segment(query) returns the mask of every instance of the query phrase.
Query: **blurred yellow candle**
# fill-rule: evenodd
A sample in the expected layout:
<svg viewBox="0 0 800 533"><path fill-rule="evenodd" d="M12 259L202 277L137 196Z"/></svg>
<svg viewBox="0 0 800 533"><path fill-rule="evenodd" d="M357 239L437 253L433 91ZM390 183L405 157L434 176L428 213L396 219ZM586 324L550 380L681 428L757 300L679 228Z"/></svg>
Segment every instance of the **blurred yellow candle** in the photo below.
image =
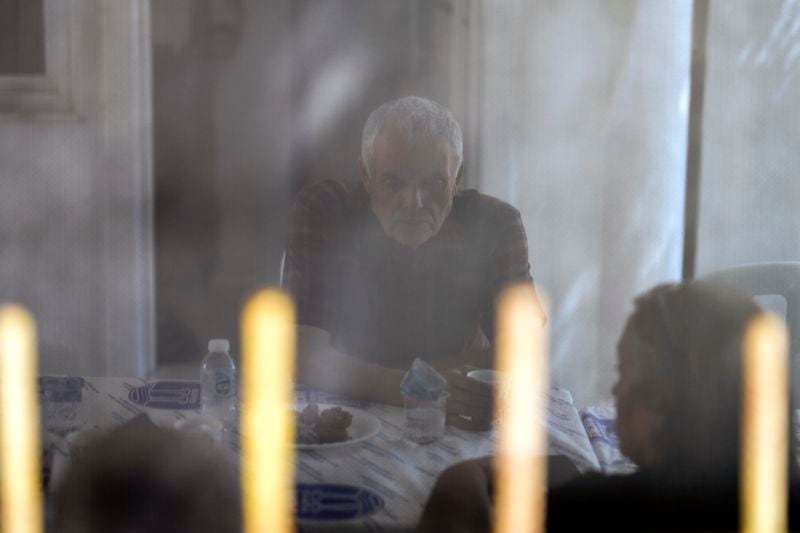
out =
<svg viewBox="0 0 800 533"><path fill-rule="evenodd" d="M296 339L294 308L288 296L276 290L263 290L250 297L244 308L241 329L243 348L242 379L241 447L242 451L241 472L245 533L288 533L292 531L293 515L293 462L294 420L292 414L294 368Z"/></svg>
<svg viewBox="0 0 800 533"><path fill-rule="evenodd" d="M531 285L519 285L506 291L501 298L498 307L497 368L511 377L511 386L506 397L498 390L497 402L503 414L496 463L496 532L501 533L539 532L544 530L545 504L547 436L544 424L536 422L546 420L548 379L547 338L543 321L544 315L535 291Z"/></svg>
<svg viewBox="0 0 800 533"><path fill-rule="evenodd" d="M2 533L39 533L43 530L41 483L39 417L36 381L37 377L37 358L35 321L28 311L17 305L0 306L0 438L2 442L0 469L2 476L2 505Z"/></svg>
<svg viewBox="0 0 800 533"><path fill-rule="evenodd" d="M787 499L789 403L788 380L788 346L786 329L780 321L773 316L762 314L751 321L744 337L743 394L742 417L741 487L740 491L742 532L785 532L787 528Z"/></svg>

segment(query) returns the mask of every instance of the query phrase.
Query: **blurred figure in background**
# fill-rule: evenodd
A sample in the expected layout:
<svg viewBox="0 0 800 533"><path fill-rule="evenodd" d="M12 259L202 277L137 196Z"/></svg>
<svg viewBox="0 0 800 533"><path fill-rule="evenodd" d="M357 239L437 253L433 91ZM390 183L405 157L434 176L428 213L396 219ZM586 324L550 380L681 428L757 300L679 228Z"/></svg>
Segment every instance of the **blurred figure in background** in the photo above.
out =
<svg viewBox="0 0 800 533"><path fill-rule="evenodd" d="M235 352L239 294L230 295L222 302L214 289L222 261L220 235L222 216L219 198L218 158L221 148L220 127L217 109L221 82L240 47L246 14L243 0L195 0L185 4L190 22L187 40L178 47L155 43L153 50L154 83L153 87L154 121L154 199L157 335L158 360L160 364L199 363L208 337L232 338ZM178 8L153 5L153 17L174 13Z"/></svg>
<svg viewBox="0 0 800 533"><path fill-rule="evenodd" d="M234 467L211 442L197 436L156 427L146 417L142 416L108 433L99 437L74 453L67 471L54 492L55 530L60 533L228 533L241 531L241 521L238 477Z"/></svg>
<svg viewBox="0 0 800 533"><path fill-rule="evenodd" d="M492 416L492 387L465 377L464 365L493 367L494 305L498 293L510 283L531 282L526 235L519 212L508 204L473 190L459 190L463 157L462 130L449 110L427 99L413 96L387 102L371 113L363 130L361 156L358 165L361 181L344 182L329 180L313 184L300 193L291 217L286 256L285 283L298 304L299 335L298 380L316 388L387 403L401 404L400 385L405 371L418 356L441 370L450 370L448 412L451 421L467 429L489 429Z"/></svg>
<svg viewBox="0 0 800 533"><path fill-rule="evenodd" d="M695 282L658 286L639 297L618 343L619 378L613 389L617 411L617 431L622 451L640 467L634 475L585 474L548 493L547 530L551 531L684 531L739 530L739 476L742 338L746 324L761 311L750 299L729 288ZM462 463L445 471L436 484L419 527L422 532L488 531L491 524L492 473L490 459ZM800 519L796 461L791 457L790 528L800 528Z"/></svg>

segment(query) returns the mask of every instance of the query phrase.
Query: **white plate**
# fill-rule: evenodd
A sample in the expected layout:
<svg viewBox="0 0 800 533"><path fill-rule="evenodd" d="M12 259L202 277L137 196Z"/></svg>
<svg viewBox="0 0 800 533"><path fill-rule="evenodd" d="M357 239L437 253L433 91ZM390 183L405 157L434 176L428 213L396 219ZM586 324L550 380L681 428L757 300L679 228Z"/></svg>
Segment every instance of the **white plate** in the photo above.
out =
<svg viewBox="0 0 800 533"><path fill-rule="evenodd" d="M320 412L328 408L339 407L349 412L352 416L351 426L346 429L351 438L348 440L340 442L319 444L296 444L295 448L301 450L327 449L341 447L361 442L371 438L379 432L381 425L380 419L371 414L362 410L346 406L339 406L331 404L323 404L318 404ZM295 407L296 411L301 412L305 405Z"/></svg>

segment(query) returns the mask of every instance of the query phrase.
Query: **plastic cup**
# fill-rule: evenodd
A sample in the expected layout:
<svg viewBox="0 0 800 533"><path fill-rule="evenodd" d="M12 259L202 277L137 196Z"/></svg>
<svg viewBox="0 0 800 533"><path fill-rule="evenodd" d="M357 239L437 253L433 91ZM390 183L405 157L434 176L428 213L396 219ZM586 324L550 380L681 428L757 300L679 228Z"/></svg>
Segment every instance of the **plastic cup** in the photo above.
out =
<svg viewBox="0 0 800 533"><path fill-rule="evenodd" d="M411 396L405 396L405 434L408 439L419 444L429 444L442 437L445 430L447 393L434 400L421 399Z"/></svg>
<svg viewBox="0 0 800 533"><path fill-rule="evenodd" d="M476 369L467 373L468 378L490 385L496 389L499 401L496 405L495 417L495 421L499 421L503 418L504 408L504 403L509 395L511 385L511 381L508 374L491 369Z"/></svg>
<svg viewBox="0 0 800 533"><path fill-rule="evenodd" d="M509 375L505 373L490 369L476 369L467 373L467 377L496 387L500 392L501 396L505 396L509 393L510 382Z"/></svg>

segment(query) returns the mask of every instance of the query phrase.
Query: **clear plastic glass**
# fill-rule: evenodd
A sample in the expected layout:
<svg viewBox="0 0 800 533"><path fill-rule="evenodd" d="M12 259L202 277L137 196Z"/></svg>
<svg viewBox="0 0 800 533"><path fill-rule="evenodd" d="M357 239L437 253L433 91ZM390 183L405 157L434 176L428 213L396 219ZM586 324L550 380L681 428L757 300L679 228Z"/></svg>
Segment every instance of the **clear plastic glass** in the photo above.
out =
<svg viewBox="0 0 800 533"><path fill-rule="evenodd" d="M445 428L447 394L443 394L436 400L421 399L410 396L405 396L405 431L407 439L420 444L427 444L435 441L443 436Z"/></svg>

